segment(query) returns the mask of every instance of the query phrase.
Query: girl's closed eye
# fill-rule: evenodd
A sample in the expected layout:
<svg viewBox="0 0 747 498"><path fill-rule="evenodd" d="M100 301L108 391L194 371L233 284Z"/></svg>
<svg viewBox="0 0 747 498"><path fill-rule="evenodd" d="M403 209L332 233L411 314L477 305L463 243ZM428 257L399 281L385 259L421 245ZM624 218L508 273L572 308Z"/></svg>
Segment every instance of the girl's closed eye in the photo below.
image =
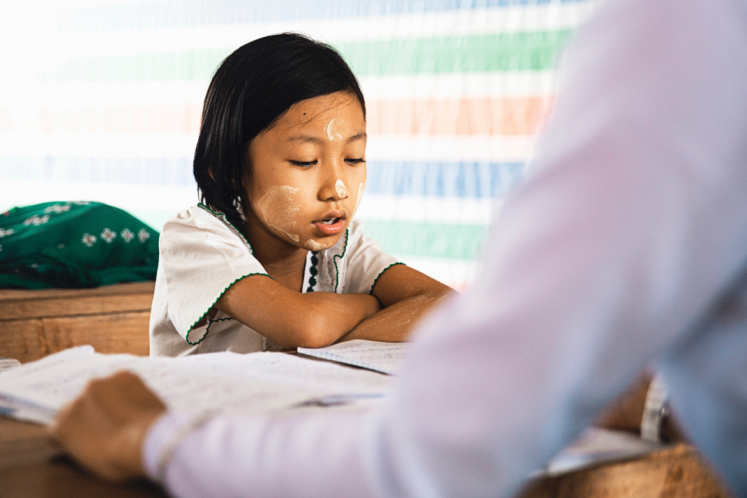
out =
<svg viewBox="0 0 747 498"><path fill-rule="evenodd" d="M289 160L290 163L296 166L298 166L304 168L308 168L318 163L318 160L308 161L301 161Z"/></svg>
<svg viewBox="0 0 747 498"><path fill-rule="evenodd" d="M365 159L361 158L349 158L345 159L345 162L351 165L360 164L360 163L364 163L366 162Z"/></svg>

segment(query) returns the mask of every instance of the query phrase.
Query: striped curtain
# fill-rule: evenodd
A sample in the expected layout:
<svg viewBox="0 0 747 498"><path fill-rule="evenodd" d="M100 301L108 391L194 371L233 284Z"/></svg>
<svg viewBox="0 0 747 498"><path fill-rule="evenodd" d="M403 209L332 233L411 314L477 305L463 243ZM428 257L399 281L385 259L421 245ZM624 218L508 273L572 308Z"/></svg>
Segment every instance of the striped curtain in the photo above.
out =
<svg viewBox="0 0 747 498"><path fill-rule="evenodd" d="M333 45L342 53L360 79L368 106L368 182L358 216L365 221L366 232L411 266L461 290L475 277L481 245L497 204L520 179L532 151L533 138L548 113L555 90L555 67L560 54L575 30L597 6L592 0L420 0L390 1L368 0L244 0L110 1L60 0L33 5L1 24L0 81L0 212L13 206L56 200L97 200L121 207L158 229L172 215L198 201L191 166L205 90L218 63L235 48L257 37L284 31L300 32Z"/></svg>

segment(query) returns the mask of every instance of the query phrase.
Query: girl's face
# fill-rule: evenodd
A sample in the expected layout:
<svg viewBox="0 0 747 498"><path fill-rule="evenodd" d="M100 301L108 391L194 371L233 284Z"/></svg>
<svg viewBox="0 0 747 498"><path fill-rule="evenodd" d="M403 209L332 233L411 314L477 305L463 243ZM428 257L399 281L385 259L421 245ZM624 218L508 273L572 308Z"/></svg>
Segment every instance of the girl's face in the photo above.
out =
<svg viewBox="0 0 747 498"><path fill-rule="evenodd" d="M362 196L366 179L365 153L366 143L366 125L360 103L354 95L345 91L298 102L271 128L263 132L251 141L248 152L252 173L251 179L245 183L251 210L262 225L277 238L308 250L317 251L333 247L352 220Z"/></svg>

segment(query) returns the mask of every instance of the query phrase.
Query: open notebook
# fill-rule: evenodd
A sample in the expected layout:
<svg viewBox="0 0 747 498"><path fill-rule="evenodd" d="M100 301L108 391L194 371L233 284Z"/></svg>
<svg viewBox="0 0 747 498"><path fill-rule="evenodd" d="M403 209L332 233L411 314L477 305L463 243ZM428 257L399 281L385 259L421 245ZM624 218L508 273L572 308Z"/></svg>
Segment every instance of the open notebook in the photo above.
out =
<svg viewBox="0 0 747 498"><path fill-rule="evenodd" d="M23 420L46 424L51 423L59 409L79 395L89 380L104 377L120 370L129 370L139 375L152 390L172 409L198 414L209 412L238 415L280 412L310 406L325 406L380 399L388 394L391 379L373 372L348 368L330 363L314 361L283 353L256 353L243 355L232 353L214 353L178 358L152 358L127 355L105 355L96 353L89 345L70 349L0 373L0 414Z"/></svg>
<svg viewBox="0 0 747 498"><path fill-rule="evenodd" d="M67 350L0 373L0 415L43 424L51 424L59 409L79 395L89 380L106 376L118 370L129 370L138 374L170 408L195 414L210 413L235 415L296 413L301 410L340 405L357 407L368 402L383 399L390 391L392 378L369 371L349 368L334 363L314 361L282 353L256 353L244 355L232 353L213 353L180 358L147 358L128 355L104 355L95 353L89 345ZM591 428L580 439L565 449L534 475L557 475L604 462L632 458L662 447L630 435ZM405 345L389 345L377 350L376 343L354 345L352 341L341 351L335 347L309 351L320 357L342 358L344 362L394 373L406 349Z"/></svg>
<svg viewBox="0 0 747 498"><path fill-rule="evenodd" d="M410 345L406 343L391 343L362 340L352 340L327 347L315 349L305 348L298 348L299 354L320 358L336 362L355 366L391 375L397 375L402 362L407 354Z"/></svg>

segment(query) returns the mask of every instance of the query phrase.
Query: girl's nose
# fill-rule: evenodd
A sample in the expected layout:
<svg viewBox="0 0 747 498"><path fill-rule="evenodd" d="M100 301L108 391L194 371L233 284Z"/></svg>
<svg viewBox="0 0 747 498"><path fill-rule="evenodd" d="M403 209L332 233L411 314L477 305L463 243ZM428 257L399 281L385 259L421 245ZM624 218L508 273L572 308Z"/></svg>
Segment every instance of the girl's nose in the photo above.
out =
<svg viewBox="0 0 747 498"><path fill-rule="evenodd" d="M321 200L325 201L329 200L340 201L348 198L350 194L346 184L343 179L338 176L335 176L328 179L326 179L320 189L319 196Z"/></svg>
<svg viewBox="0 0 747 498"><path fill-rule="evenodd" d="M320 200L327 201L327 200L340 201L346 199L350 196L350 193L341 168L336 164L331 164L330 167L325 170L321 182L319 194Z"/></svg>

